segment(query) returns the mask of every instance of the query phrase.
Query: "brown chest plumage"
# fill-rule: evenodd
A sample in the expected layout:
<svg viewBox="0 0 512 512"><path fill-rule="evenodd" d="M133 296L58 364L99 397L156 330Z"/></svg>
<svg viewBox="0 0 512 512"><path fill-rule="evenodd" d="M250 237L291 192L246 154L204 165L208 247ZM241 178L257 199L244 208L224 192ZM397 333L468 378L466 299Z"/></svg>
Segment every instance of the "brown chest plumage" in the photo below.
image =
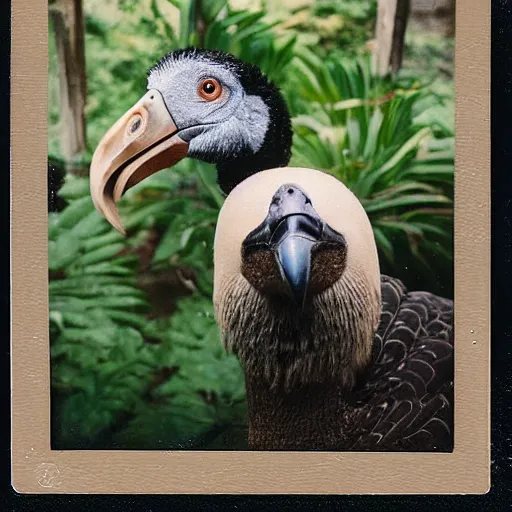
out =
<svg viewBox="0 0 512 512"><path fill-rule="evenodd" d="M353 389L348 391L332 380L287 391L271 387L264 378L247 375L246 382L249 414L249 448L257 450L287 450L452 451L453 445L453 302L422 292L408 294L400 282L383 276L381 289L383 299L381 322L374 340L374 353L370 364Z"/></svg>

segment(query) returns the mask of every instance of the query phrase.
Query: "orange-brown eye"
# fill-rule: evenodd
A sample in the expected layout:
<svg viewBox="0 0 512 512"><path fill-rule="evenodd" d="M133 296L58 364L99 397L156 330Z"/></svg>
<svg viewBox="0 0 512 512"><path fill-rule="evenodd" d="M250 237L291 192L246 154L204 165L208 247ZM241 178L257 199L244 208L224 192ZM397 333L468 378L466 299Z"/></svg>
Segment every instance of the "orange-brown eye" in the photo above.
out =
<svg viewBox="0 0 512 512"><path fill-rule="evenodd" d="M219 82L215 79L209 78L210 79L203 80L199 88L199 95L207 101L213 101L217 99L221 94L222 88Z"/></svg>

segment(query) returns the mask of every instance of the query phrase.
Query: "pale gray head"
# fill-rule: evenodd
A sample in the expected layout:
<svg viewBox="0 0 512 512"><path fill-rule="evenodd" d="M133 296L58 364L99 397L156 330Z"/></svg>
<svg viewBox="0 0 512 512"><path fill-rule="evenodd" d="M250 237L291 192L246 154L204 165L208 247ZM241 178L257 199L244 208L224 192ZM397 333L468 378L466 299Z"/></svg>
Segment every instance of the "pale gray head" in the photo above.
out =
<svg viewBox="0 0 512 512"><path fill-rule="evenodd" d="M218 220L214 250L214 302L216 315L225 345L238 355L247 373L265 378L271 386L289 389L305 384L334 380L347 387L353 386L357 375L369 362L374 334L380 320L380 274L376 247L370 223L361 204L343 184L329 175L309 169L287 168L260 172L238 185L227 198Z"/></svg>
<svg viewBox="0 0 512 512"><path fill-rule="evenodd" d="M213 58L207 53L194 51L180 54L172 54L163 60L148 73L148 90L155 89L161 92L165 103L179 131L181 139L189 143L188 156L215 163L228 159L234 159L244 152L257 153L263 145L270 121L270 108L260 96L248 94L242 85L238 74L225 63Z"/></svg>
<svg viewBox="0 0 512 512"><path fill-rule="evenodd" d="M173 165L186 156L217 164L218 183L226 194L247 177L261 170L284 166L289 162L292 136L290 117L280 92L257 68L223 52L190 48L172 52L160 60L148 73L148 93L121 118L108 132L98 146L91 167L91 193L96 206L117 229L123 230L114 204L127 189L159 170Z"/></svg>

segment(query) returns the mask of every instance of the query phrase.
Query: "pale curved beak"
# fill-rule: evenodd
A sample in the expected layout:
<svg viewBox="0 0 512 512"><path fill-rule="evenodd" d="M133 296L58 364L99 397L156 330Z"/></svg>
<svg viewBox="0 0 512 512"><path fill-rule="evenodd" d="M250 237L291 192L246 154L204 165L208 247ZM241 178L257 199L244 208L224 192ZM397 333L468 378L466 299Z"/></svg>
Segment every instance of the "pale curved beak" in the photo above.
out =
<svg viewBox="0 0 512 512"><path fill-rule="evenodd" d="M187 155L189 145L179 137L177 128L159 91L151 89L111 127L99 144L93 156L90 171L90 185L91 195L95 206L115 229L125 234L116 205L124 192L147 177L162 169L173 166Z"/></svg>

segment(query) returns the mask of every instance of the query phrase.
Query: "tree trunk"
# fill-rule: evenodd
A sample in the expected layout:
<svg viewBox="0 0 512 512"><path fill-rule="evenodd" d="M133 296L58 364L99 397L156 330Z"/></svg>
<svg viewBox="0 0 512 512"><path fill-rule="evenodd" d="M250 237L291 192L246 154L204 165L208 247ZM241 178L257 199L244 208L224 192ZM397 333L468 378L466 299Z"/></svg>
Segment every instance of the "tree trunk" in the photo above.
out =
<svg viewBox="0 0 512 512"><path fill-rule="evenodd" d="M391 72L396 73L400 70L402 63L406 28L410 10L410 0L378 0L378 8L376 30L376 45L373 57L374 72L380 76L384 76Z"/></svg>
<svg viewBox="0 0 512 512"><path fill-rule="evenodd" d="M410 10L410 0L398 0L395 17L395 25L393 35L393 41L390 61L391 71L395 74L399 71L402 65L406 28Z"/></svg>
<svg viewBox="0 0 512 512"><path fill-rule="evenodd" d="M50 3L50 15L53 25L58 61L60 108L60 147L66 162L66 171L81 175L88 173L84 167L83 156L86 147L86 130L84 110L86 97L85 51L84 42L84 22L82 4L82 0L55 0Z"/></svg>

